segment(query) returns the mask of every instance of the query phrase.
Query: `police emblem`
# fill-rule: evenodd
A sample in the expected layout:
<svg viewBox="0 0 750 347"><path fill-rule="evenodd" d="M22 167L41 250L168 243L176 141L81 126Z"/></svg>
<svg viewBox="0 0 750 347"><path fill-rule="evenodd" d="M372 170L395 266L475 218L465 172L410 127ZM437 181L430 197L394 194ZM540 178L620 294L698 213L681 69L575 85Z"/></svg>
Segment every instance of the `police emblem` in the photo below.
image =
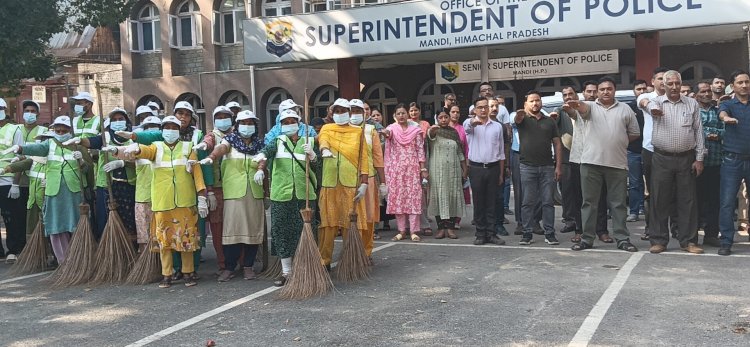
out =
<svg viewBox="0 0 750 347"><path fill-rule="evenodd" d="M446 81L451 82L459 77L459 65L456 63L449 63L445 64L441 64L441 77L446 80Z"/></svg>
<svg viewBox="0 0 750 347"><path fill-rule="evenodd" d="M282 20L273 20L273 21L266 23L266 27L267 43L266 48L268 52L277 56L281 57L292 50L292 39L293 27L291 22Z"/></svg>

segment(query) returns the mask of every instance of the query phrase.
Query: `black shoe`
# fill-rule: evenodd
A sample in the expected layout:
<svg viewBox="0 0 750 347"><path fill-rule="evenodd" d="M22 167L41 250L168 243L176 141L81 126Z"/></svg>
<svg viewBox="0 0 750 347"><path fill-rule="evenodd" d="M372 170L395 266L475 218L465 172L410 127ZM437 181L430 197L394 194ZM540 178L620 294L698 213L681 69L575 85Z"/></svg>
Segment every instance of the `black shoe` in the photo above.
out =
<svg viewBox="0 0 750 347"><path fill-rule="evenodd" d="M503 228L505 227L501 225L495 228L495 233L500 236L509 236L509 234L505 228Z"/></svg>
<svg viewBox="0 0 750 347"><path fill-rule="evenodd" d="M287 281L287 277L283 275L280 275L273 283L273 285L277 287L281 287L284 286Z"/></svg>
<svg viewBox="0 0 750 347"><path fill-rule="evenodd" d="M519 224L516 228L514 232L514 235L524 235L523 226Z"/></svg>
<svg viewBox="0 0 750 347"><path fill-rule="evenodd" d="M549 245L559 245L559 241L556 239L555 235L547 235L545 238L545 242Z"/></svg>
<svg viewBox="0 0 750 347"><path fill-rule="evenodd" d="M519 245L530 245L532 243L532 239L531 236L525 236L520 240Z"/></svg>
<svg viewBox="0 0 750 347"><path fill-rule="evenodd" d="M572 232L576 230L576 225L574 224L567 224L559 231L562 233L568 233Z"/></svg>
<svg viewBox="0 0 750 347"><path fill-rule="evenodd" d="M506 209L504 213L506 214L504 215L514 215L514 212L512 210L508 209Z"/></svg>
<svg viewBox="0 0 750 347"><path fill-rule="evenodd" d="M731 255L731 248L727 247L722 247L718 250L717 254L721 256L727 256Z"/></svg>
<svg viewBox="0 0 750 347"><path fill-rule="evenodd" d="M475 242L474 240L474 245L484 245L485 243L485 238L483 237L476 237Z"/></svg>
<svg viewBox="0 0 750 347"><path fill-rule="evenodd" d="M497 245L504 245L506 242L500 238L494 235L485 240L486 243L489 243Z"/></svg>
<svg viewBox="0 0 750 347"><path fill-rule="evenodd" d="M545 233L544 229L537 223L533 228L532 232L535 234L540 235L544 235Z"/></svg>

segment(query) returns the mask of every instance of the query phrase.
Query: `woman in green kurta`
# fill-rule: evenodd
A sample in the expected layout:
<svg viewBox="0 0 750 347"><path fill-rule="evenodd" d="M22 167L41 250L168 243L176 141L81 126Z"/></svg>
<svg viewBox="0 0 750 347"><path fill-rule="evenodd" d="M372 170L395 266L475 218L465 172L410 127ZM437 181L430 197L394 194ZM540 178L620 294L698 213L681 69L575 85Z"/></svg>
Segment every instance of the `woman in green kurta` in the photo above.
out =
<svg viewBox="0 0 750 347"><path fill-rule="evenodd" d="M464 202L462 186L462 182L467 176L467 168L462 145L457 132L450 124L450 116L444 112L440 112L437 117L437 125L431 126L427 133L429 153L429 171L431 175L428 215L436 216L438 223L438 231L435 237L439 239L447 236L452 239L457 238L454 230L457 218L461 217L464 212Z"/></svg>

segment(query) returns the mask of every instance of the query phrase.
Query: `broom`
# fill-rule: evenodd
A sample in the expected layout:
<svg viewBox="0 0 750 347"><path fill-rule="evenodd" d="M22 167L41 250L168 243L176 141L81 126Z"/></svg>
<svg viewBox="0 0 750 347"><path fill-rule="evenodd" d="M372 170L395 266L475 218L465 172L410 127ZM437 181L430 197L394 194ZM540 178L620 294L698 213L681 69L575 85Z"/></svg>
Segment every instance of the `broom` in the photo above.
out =
<svg viewBox="0 0 750 347"><path fill-rule="evenodd" d="M334 271L338 279L344 282L354 282L369 277L370 266L368 266L369 262L364 247L361 234L357 228L357 217L356 207L359 201L353 203L352 210L350 214L350 226L347 234L344 238L343 249L338 264L335 268ZM364 124L360 138L359 153L357 169L357 174L361 173L361 157L363 154L364 132Z"/></svg>
<svg viewBox="0 0 750 347"><path fill-rule="evenodd" d="M11 275L26 275L45 271L51 268L47 262L47 258L46 245L47 241L44 235L43 223L40 218L27 244L19 255L18 260L13 266L9 272Z"/></svg>
<svg viewBox="0 0 750 347"><path fill-rule="evenodd" d="M158 252L158 245L152 236L151 236L148 245L142 250L125 281L126 283L131 284L142 285L157 282L161 277L161 267L160 256ZM155 221L152 217L149 235L151 235L154 230Z"/></svg>
<svg viewBox="0 0 750 347"><path fill-rule="evenodd" d="M81 204L79 205L80 217L74 233L71 239L69 248L65 259L55 271L48 277L53 281L52 286L58 288L79 285L86 283L89 281L96 267L96 261L97 245L94 237L91 223L89 217L90 207L83 198ZM81 195L84 190L83 183L83 179L82 176L80 180ZM77 160L79 173L83 174L80 164Z"/></svg>
<svg viewBox="0 0 750 347"><path fill-rule="evenodd" d="M300 211L304 223L302 228L300 240L296 249L292 265L292 269L288 281L280 291L279 297L283 299L306 299L315 296L322 296L326 294L333 288L333 284L327 270L322 264L322 259L315 240L312 230L313 211L310 207L309 199L310 167L310 158L305 154L305 180L306 184L305 209ZM306 143L310 141L308 112L305 112L305 123L308 128ZM305 100L307 103L307 96Z"/></svg>

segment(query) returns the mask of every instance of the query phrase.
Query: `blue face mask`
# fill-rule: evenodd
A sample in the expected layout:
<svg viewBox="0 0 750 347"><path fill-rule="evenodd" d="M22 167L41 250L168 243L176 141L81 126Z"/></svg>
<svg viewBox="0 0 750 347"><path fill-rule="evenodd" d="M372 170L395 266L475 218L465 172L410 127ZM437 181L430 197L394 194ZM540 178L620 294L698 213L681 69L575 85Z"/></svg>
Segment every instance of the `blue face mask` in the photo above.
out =
<svg viewBox="0 0 750 347"><path fill-rule="evenodd" d="M364 118L363 114L351 114L350 121L351 124L356 125L361 125L364 120Z"/></svg>
<svg viewBox="0 0 750 347"><path fill-rule="evenodd" d="M37 115L34 113L29 112L25 112L23 115L23 120L24 118L25 123L30 124L35 123L37 119Z"/></svg>
<svg viewBox="0 0 750 347"><path fill-rule="evenodd" d="M214 122L214 126L218 129L223 132L228 130L232 126L232 122L231 118L228 118L224 119L215 119Z"/></svg>
<svg viewBox="0 0 750 347"><path fill-rule="evenodd" d="M77 116L83 116L84 112L84 106L82 105L74 105L74 111Z"/></svg>
<svg viewBox="0 0 750 347"><path fill-rule="evenodd" d="M293 135L297 133L299 129L299 127L298 123L294 123L294 124L281 125L281 132L285 135L289 136Z"/></svg>
<svg viewBox="0 0 750 347"><path fill-rule="evenodd" d="M335 123L339 125L343 125L349 123L350 119L349 113L347 111L346 113L338 114L333 114L333 118Z"/></svg>
<svg viewBox="0 0 750 347"><path fill-rule="evenodd" d="M238 128L239 134L243 137L251 137L256 131L255 126L253 125L246 125L240 124Z"/></svg>
<svg viewBox="0 0 750 347"><path fill-rule="evenodd" d="M62 135L56 134L54 136L57 141L62 142L66 141L72 138L72 134L68 133Z"/></svg>
<svg viewBox="0 0 750 347"><path fill-rule="evenodd" d="M114 121L110 123L110 129L114 131L121 131L126 129L127 127L126 121L124 120L120 121Z"/></svg>
<svg viewBox="0 0 750 347"><path fill-rule="evenodd" d="M172 144L176 142L179 138L180 134L179 135L179 130L169 129L166 129L162 130L162 136L165 142L169 144Z"/></svg>

